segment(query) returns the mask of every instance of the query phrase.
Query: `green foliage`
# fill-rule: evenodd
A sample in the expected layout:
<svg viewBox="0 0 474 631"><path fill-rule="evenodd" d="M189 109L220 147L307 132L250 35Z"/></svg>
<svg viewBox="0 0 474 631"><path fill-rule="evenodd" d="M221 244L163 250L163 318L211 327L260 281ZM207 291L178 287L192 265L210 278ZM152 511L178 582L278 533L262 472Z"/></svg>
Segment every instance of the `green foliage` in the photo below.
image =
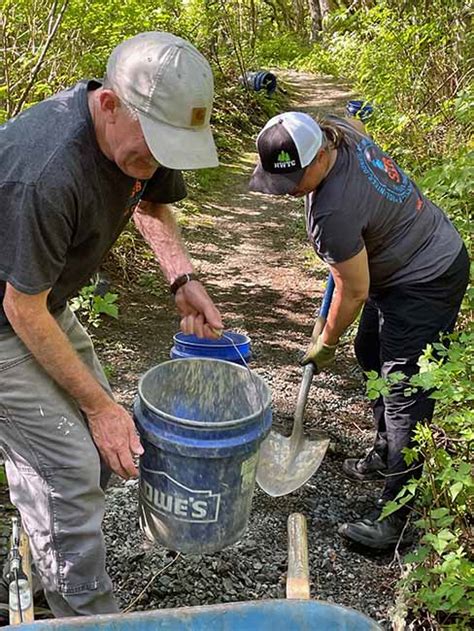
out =
<svg viewBox="0 0 474 631"><path fill-rule="evenodd" d="M109 363L107 363L102 365L105 375L108 381L109 381L115 376L116 370L115 366Z"/></svg>
<svg viewBox="0 0 474 631"><path fill-rule="evenodd" d="M404 374L399 371L391 374L386 378L380 377L376 371L370 371L366 373L367 377L367 394L369 399L375 400L382 396L389 394L391 386L398 383L404 379Z"/></svg>
<svg viewBox="0 0 474 631"><path fill-rule="evenodd" d="M443 159L449 158L460 149L460 139L468 139L472 130L473 86L469 52L472 48L473 36L470 27L468 2L461 0L446 3L439 0L429 3L406 3L402 6L391 0L381 0L369 8L356 11L339 10L332 13L324 33L308 55L296 58L295 63L300 67L318 72L328 73L351 80L362 96L376 104L376 115L370 125L371 134L410 171L417 174Z"/></svg>
<svg viewBox="0 0 474 631"><path fill-rule="evenodd" d="M472 530L472 515L474 511L474 480L472 467L474 440L474 329L472 322L465 330L452 335L448 349L443 343L430 344L419 360L420 372L412 377L407 387L407 394L421 388L437 401L435 416L431 424L420 423L415 430L413 446L405 451L405 460L408 467L423 459L424 463L423 475L417 480L412 479L394 500L385 506L383 516L390 514L415 497L418 517L415 523L422 533L418 546L405 560L409 570L398 585L405 593L405 599L415 616L422 614L447 624L454 624L456 628L466 628L474 610L474 552ZM369 373L368 391L373 395L386 392L391 385L378 378L377 373Z"/></svg>
<svg viewBox="0 0 474 631"><path fill-rule="evenodd" d="M430 169L423 177L420 182L422 188L429 198L439 205L447 212L458 228L469 250L471 250L472 240L472 226L474 218L474 202L472 194L472 184L474 180L474 151L470 148L463 148L448 160L444 160L437 166Z"/></svg>
<svg viewBox="0 0 474 631"><path fill-rule="evenodd" d="M117 294L108 292L103 296L95 294L96 289L96 285L92 284L82 288L77 296L72 299L70 303L71 309L78 312L90 326L96 328L100 326L102 315L107 315L115 319L118 319L118 307L116 303L118 296Z"/></svg>
<svg viewBox="0 0 474 631"><path fill-rule="evenodd" d="M185 3L175 0L38 0L4 0L0 23L0 36L4 44L0 50L0 122L80 79L104 76L108 55L115 45L139 32L150 30L167 30L190 40L208 57L214 70L216 90L212 122L220 158L232 157L238 154L247 135L252 135L273 114L284 109L282 93L268 99L264 94L245 90L239 83L239 76L249 69L259 69L261 61L257 45L260 35L265 34L264 41L269 42L267 26L273 31L278 30L278 23L272 22L271 12L264 2L258 2L259 16L237 1L193 0ZM282 34L281 52L290 57L296 54L297 46L295 37ZM281 2L287 23L291 24L291 2Z"/></svg>
<svg viewBox="0 0 474 631"><path fill-rule="evenodd" d="M308 44L303 43L300 35L291 32L287 32L271 37L265 37L257 41L255 55L260 64L268 66L289 67L293 66L295 58L298 58L308 54L309 50Z"/></svg>

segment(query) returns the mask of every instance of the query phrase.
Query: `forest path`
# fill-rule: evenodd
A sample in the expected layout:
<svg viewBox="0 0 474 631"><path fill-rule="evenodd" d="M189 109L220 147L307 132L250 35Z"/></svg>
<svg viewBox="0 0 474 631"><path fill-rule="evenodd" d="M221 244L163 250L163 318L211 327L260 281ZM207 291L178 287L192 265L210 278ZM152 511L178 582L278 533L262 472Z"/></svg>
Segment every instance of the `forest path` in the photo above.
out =
<svg viewBox="0 0 474 631"><path fill-rule="evenodd" d="M286 521L290 512L303 511L308 520L312 596L358 609L388 627L388 609L393 603L393 586L399 572L390 555L370 555L351 548L337 535L338 524L355 519L372 509L381 487L376 482L364 486L347 481L342 474L343 458L359 454L372 443L372 422L361 375L353 356L350 335L339 351L336 368L315 378L306 411L305 428L311 437L322 431L331 437L332 445L320 469L305 486L287 497L270 498L257 488L248 530L241 542L213 556L186 555L148 588L136 607L144 609L284 597L287 545ZM240 156L237 163L221 165L223 175L216 189L187 202L181 220L184 237L201 278L220 309L227 328L246 332L251 337L254 356L253 367L272 387L274 426L281 431L290 432L301 374L298 361L310 335L315 308L319 305L328 271L316 260L306 240L302 201L248 193L247 185L256 157L250 145L250 152ZM126 282L114 274L114 285L120 296L120 318L98 330L99 355L111 374L112 385L123 403L131 405L139 376L153 365L166 360L179 323L164 285L155 279L155 263L138 255ZM137 528L135 483L120 483L108 493L105 529L109 553L109 566L122 606L127 605L170 558L170 553L158 547L145 552ZM294 107L311 113L342 112L351 91L334 80L289 71L283 74Z"/></svg>

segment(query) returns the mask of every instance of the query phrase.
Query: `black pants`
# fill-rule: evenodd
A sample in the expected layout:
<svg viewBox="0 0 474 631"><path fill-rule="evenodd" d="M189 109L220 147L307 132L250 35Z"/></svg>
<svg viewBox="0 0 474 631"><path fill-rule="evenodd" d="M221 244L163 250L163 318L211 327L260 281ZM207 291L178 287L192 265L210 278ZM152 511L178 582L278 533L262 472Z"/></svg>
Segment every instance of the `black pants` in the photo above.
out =
<svg viewBox="0 0 474 631"><path fill-rule="evenodd" d="M387 396L380 397L372 404L377 431L374 448L387 464L387 476L382 496L384 500L392 500L411 477L420 477L422 470L420 463L415 463L408 472L401 449L412 445L413 430L419 421L431 421L434 409L434 400L425 392L418 392L408 397L403 394L409 379L418 372L417 361L427 344L439 341L439 335L443 332L452 332L469 277L469 260L465 246L447 271L437 278L429 282L396 286L372 293L363 310L355 343L356 358L364 371L374 370L383 377L400 370L407 378L393 387Z"/></svg>

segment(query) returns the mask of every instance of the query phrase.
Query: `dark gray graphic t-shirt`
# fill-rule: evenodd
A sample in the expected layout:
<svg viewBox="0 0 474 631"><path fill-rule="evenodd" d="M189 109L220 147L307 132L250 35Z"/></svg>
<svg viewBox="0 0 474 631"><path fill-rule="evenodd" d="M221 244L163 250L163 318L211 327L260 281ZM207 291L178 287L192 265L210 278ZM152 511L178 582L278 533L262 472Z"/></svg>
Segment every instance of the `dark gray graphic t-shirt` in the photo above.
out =
<svg viewBox="0 0 474 631"><path fill-rule="evenodd" d="M443 211L424 196L400 167L369 138L357 132L347 123L340 119L335 119L336 124L342 125L348 136L348 142L339 147L336 162L328 175L314 192L306 197L306 214L308 235L318 255L329 264L336 264L349 259L359 253L365 245L368 255L371 284L371 291L398 284L426 282L435 278L447 270L458 254L462 246L461 238Z"/></svg>
<svg viewBox="0 0 474 631"><path fill-rule="evenodd" d="M89 281L127 223L139 199L160 203L171 203L185 197L186 189L180 172L160 167L149 181L139 181L126 175L101 152L97 143L87 100L88 90L99 87L99 83L93 81L80 83L32 107L0 127L0 304L3 300L6 281L23 293L34 294L53 288L48 297L48 308L53 313L62 309L68 299ZM0 305L0 328L8 324Z"/></svg>

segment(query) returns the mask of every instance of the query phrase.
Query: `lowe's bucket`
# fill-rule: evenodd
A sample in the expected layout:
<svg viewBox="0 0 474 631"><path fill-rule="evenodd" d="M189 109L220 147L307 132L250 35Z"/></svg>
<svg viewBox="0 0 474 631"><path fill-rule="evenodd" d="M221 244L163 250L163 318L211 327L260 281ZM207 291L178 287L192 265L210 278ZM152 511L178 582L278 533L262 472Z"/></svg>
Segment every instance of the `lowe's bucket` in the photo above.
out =
<svg viewBox="0 0 474 631"><path fill-rule="evenodd" d="M200 338L194 335L188 335L180 332L174 335L173 339L174 344L170 352L171 359L208 357L245 365L251 360L251 355L250 338L246 335L230 331L225 331L224 335L217 339Z"/></svg>
<svg viewBox="0 0 474 631"><path fill-rule="evenodd" d="M207 358L192 358L165 362L149 370L141 379L134 409L135 420L145 451L140 460L140 525L149 538L172 550L199 554L217 551L236 542L245 531L251 507L260 444L269 432L271 424L271 396L269 388L259 376L236 364Z"/></svg>

